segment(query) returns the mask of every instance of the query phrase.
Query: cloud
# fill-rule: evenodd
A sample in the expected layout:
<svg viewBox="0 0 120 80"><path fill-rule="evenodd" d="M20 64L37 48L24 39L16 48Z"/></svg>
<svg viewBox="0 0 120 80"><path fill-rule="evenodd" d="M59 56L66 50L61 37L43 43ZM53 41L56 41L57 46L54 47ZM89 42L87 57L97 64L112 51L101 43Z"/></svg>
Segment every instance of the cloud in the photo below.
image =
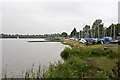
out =
<svg viewBox="0 0 120 80"><path fill-rule="evenodd" d="M70 32L71 29L75 27L80 30L81 29L83 28L85 24L92 24L95 20L99 18L104 20L103 21L107 26L112 22L117 22L117 3L105 2L31 2L18 2L12 1L14 2L7 2L3 3L3 10L2 8L3 16L3 32L8 33L23 33L27 34L32 33L40 34L49 33L60 32L65 31Z"/></svg>

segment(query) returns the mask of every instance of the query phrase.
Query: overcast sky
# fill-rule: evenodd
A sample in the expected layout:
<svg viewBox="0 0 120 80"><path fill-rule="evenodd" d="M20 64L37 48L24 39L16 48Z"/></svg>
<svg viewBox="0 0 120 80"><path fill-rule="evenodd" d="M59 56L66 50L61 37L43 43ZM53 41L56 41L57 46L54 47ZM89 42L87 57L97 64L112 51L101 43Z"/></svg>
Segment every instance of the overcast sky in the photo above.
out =
<svg viewBox="0 0 120 80"><path fill-rule="evenodd" d="M86 24L88 25L92 25L95 20L98 19L102 19L104 24L108 27L111 23L117 23L118 21L118 1L120 0L98 0L100 1L94 0L53 0L4 0L1 4L2 4L0 7L0 23L2 27L2 32L5 33L11 33L30 34L36 34L55 33L60 33L64 31L70 33L73 28L76 27L78 31L79 30L83 30L82 29Z"/></svg>

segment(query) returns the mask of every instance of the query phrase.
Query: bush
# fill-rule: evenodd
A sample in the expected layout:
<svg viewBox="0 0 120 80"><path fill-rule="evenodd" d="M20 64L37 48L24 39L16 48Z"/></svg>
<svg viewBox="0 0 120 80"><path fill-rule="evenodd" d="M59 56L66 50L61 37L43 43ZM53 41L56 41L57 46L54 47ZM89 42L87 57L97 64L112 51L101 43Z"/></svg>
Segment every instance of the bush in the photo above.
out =
<svg viewBox="0 0 120 80"><path fill-rule="evenodd" d="M88 70L87 66L88 67L80 58L76 57L72 57L70 58L65 62L67 63L64 63L52 64L49 69L47 73L46 72L46 77L49 78L81 78L85 77L83 76L86 72Z"/></svg>
<svg viewBox="0 0 120 80"><path fill-rule="evenodd" d="M69 48L65 48L63 52L60 53L62 54L60 54L63 59L66 60L67 60L70 55L70 53L73 51Z"/></svg>

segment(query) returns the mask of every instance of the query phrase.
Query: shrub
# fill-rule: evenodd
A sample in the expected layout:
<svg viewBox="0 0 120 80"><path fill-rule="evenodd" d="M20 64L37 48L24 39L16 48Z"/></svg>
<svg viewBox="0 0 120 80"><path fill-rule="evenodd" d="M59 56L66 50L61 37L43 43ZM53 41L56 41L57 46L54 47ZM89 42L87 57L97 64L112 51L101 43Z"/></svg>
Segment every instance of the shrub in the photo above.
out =
<svg viewBox="0 0 120 80"><path fill-rule="evenodd" d="M63 52L60 53L62 54L60 54L63 59L66 60L67 60L69 56L72 51L70 48L65 48Z"/></svg>
<svg viewBox="0 0 120 80"><path fill-rule="evenodd" d="M70 57L72 58L68 58L68 60L64 63L52 64L46 74L46 77L49 78L82 78L85 76L83 76L86 72L88 70L87 67L88 67L80 58L76 57Z"/></svg>

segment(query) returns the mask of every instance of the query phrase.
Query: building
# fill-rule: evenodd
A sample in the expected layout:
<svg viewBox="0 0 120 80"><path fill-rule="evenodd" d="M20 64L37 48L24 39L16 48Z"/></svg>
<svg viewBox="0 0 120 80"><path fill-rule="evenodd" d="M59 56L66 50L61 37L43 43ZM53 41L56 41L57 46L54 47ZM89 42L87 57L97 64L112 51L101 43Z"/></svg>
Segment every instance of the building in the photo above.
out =
<svg viewBox="0 0 120 80"><path fill-rule="evenodd" d="M120 0L118 3L118 23L120 23Z"/></svg>

